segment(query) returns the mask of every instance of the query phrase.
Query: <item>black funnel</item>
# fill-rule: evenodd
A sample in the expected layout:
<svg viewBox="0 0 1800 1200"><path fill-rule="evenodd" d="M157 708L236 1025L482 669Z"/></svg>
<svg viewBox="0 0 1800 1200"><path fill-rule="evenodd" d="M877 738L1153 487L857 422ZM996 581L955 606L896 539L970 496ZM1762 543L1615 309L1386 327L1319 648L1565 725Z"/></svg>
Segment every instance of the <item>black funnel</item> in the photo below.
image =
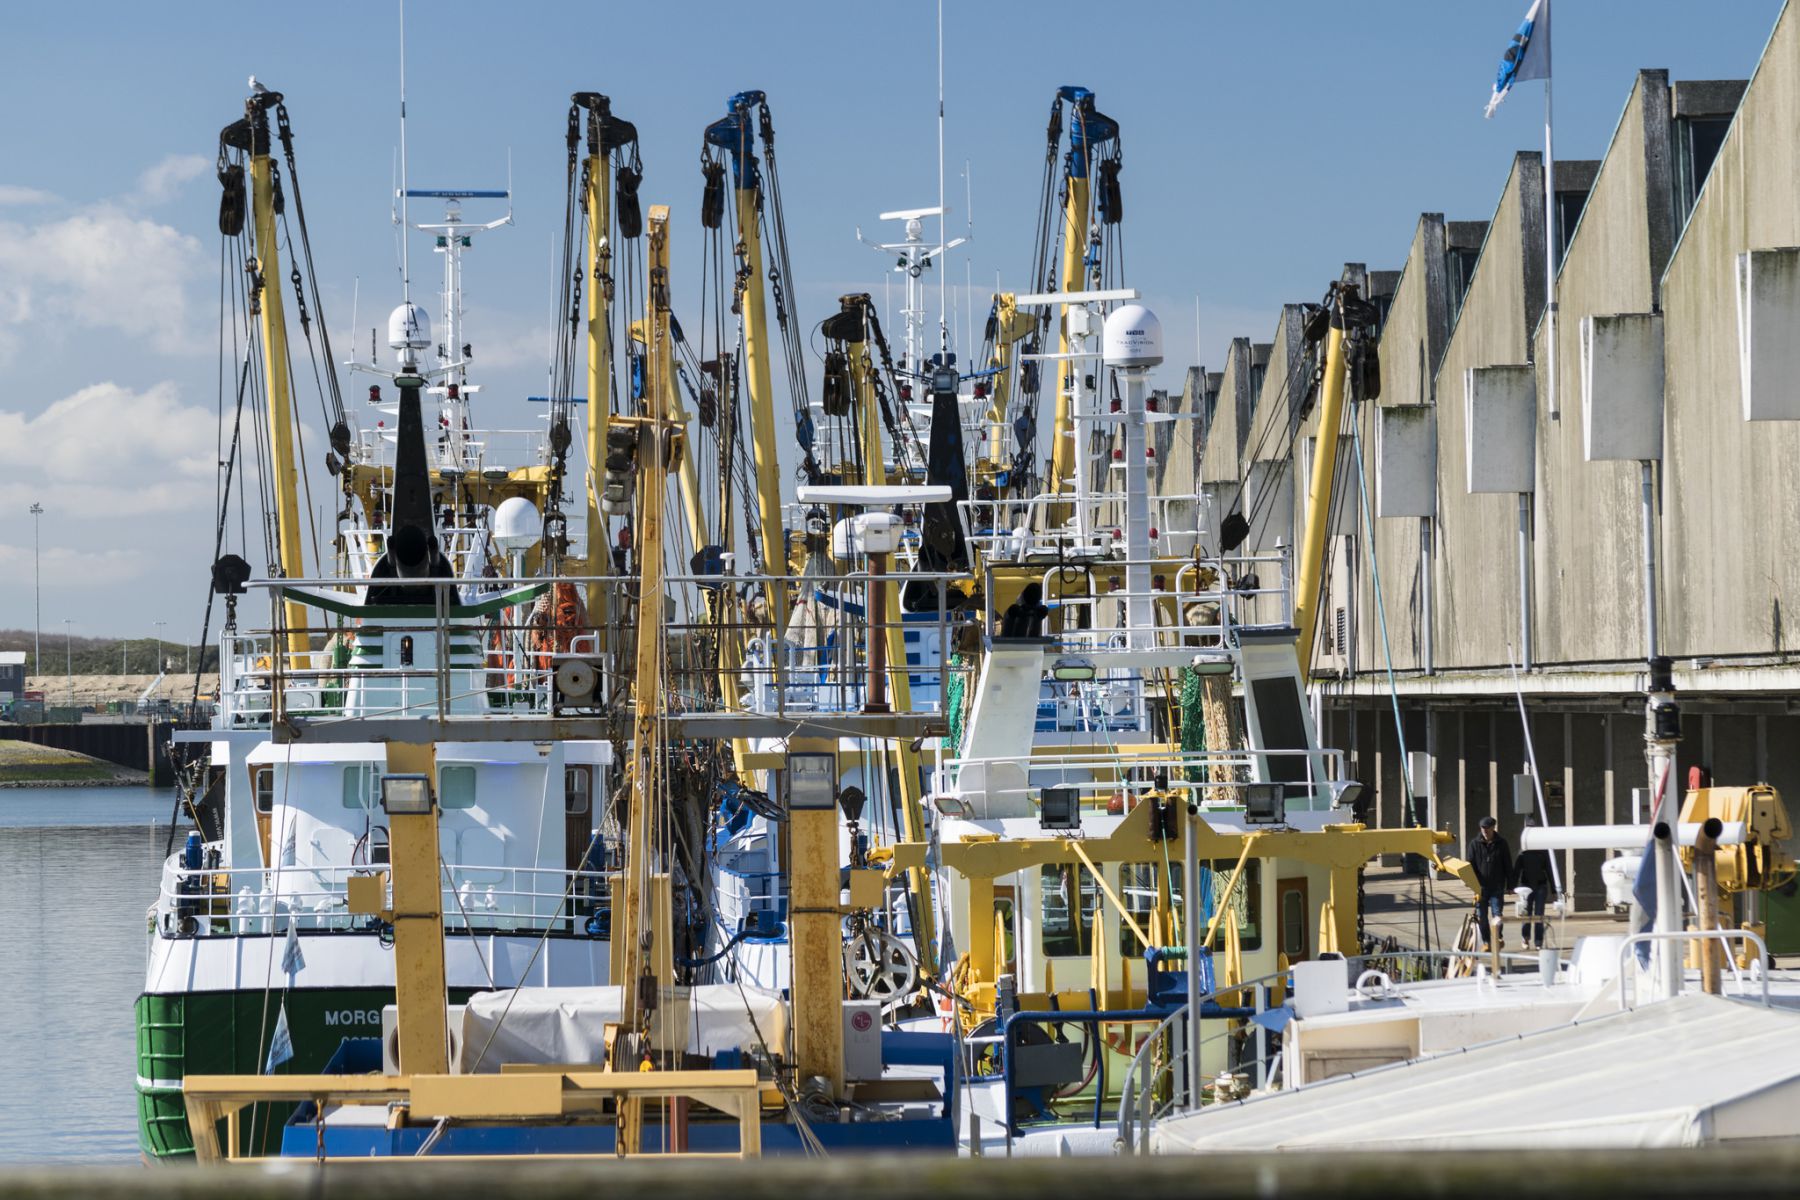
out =
<svg viewBox="0 0 1800 1200"><path fill-rule="evenodd" d="M435 529L429 468L427 463L419 386L402 385L400 390L391 523L383 555L371 573L374 581L449 579L452 570L442 552ZM409 582L371 583L365 603L369 605L434 605L433 588Z"/></svg>

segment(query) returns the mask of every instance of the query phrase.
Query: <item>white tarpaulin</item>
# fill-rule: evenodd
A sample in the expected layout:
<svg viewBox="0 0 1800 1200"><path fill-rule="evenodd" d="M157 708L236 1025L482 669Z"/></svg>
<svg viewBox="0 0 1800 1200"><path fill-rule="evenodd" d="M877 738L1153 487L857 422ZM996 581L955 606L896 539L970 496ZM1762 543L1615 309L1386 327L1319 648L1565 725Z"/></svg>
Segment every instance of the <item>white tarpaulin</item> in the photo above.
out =
<svg viewBox="0 0 1800 1200"><path fill-rule="evenodd" d="M1704 1145L1750 1138L1797 1138L1800 1123L1800 1014L1736 999L1691 995L1512 1039L1329 1080L1308 1087L1211 1107L1160 1122L1152 1132L1152 1149L1157 1153L1244 1152L1292 1150L1624 1148Z"/></svg>
<svg viewBox="0 0 1800 1200"><path fill-rule="evenodd" d="M604 1060L606 1026L620 1021L622 988L533 987L480 993L471 997L464 1008L457 1071L464 1073L497 1073L502 1063L599 1064ZM710 1057L722 1050L755 1050L765 1043L772 1053L784 1055L788 1034L787 1010L778 996L752 988L727 984L665 990L653 1035L660 1048L674 1042L690 1053ZM676 1043L675 1034L685 1031L685 1039Z"/></svg>

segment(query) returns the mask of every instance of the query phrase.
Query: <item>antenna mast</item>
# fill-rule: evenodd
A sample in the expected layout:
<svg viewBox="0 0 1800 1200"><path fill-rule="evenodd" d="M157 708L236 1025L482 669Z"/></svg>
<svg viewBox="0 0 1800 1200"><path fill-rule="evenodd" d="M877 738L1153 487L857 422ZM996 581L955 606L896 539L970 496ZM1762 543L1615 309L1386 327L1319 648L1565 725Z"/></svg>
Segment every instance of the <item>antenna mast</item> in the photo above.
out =
<svg viewBox="0 0 1800 1200"><path fill-rule="evenodd" d="M410 280L408 238L407 233L409 228L406 129L406 57L404 0L399 0L400 35L399 40L400 136L400 192L401 260L403 291L403 301L410 305Z"/></svg>
<svg viewBox="0 0 1800 1200"><path fill-rule="evenodd" d="M940 258L948 251L944 184L945 176L944 160L945 140L943 11L943 0L938 0L937 9L938 155L938 207ZM947 297L947 280L946 263L941 260L938 264L940 285L940 351L948 352Z"/></svg>

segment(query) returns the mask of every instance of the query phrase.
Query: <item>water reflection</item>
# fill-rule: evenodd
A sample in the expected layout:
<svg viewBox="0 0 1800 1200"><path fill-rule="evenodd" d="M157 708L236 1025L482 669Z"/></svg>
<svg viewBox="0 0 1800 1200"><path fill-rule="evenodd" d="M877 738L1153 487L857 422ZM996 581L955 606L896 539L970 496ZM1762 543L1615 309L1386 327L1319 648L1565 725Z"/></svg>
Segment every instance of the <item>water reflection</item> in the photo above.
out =
<svg viewBox="0 0 1800 1200"><path fill-rule="evenodd" d="M154 898L174 797L169 791L134 788L60 788L56 789L0 789L0 961L6 968L0 983L0 1161L129 1161L137 1158L133 1003L144 982L146 911Z"/></svg>

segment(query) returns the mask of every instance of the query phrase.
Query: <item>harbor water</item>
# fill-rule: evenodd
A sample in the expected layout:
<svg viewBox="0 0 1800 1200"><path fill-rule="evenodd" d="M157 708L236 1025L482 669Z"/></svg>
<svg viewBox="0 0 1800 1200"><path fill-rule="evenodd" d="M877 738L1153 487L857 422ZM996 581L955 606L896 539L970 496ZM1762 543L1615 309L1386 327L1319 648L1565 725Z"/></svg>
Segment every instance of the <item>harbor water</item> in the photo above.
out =
<svg viewBox="0 0 1800 1200"><path fill-rule="evenodd" d="M154 899L175 793L138 787L0 788L0 962L6 966L0 986L0 1023L9 1050L0 1057L0 1165L27 1162L131 1162L137 1160L133 1003L142 986L145 960L145 912Z"/></svg>

